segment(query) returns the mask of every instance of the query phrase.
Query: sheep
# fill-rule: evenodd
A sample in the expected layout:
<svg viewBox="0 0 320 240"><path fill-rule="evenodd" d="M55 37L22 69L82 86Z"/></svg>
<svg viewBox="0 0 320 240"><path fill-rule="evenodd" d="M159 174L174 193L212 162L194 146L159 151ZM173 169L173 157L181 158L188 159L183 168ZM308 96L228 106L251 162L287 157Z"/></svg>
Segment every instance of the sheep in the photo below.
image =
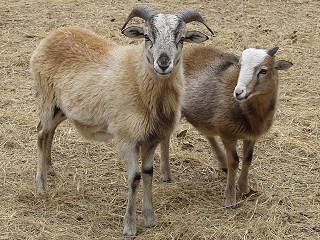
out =
<svg viewBox="0 0 320 240"><path fill-rule="evenodd" d="M225 206L235 208L236 204L236 176L239 163L239 159L236 149L238 139L243 139L243 160L241 172L238 181L238 188L241 193L248 193L248 174L252 159L254 146L257 140L262 134L266 133L271 126L276 108L278 89L278 77L277 70L284 70L291 67L293 63L283 60L275 61L275 57L278 47L274 47L268 50L245 47L241 57L231 54L224 54L220 50L205 46L185 49L183 56L185 67L185 75L186 79L185 94L182 103L182 115L207 139L215 153L220 166L227 174L227 182L225 192ZM161 161L161 170L165 181L171 181L171 174L169 166L169 139L166 139L161 145L162 156ZM225 149L225 153L220 147L214 136L220 136Z"/></svg>
<svg viewBox="0 0 320 240"><path fill-rule="evenodd" d="M130 13L121 31L124 35L130 38L145 38L144 44L138 45L120 45L106 40L87 30L74 27L67 27L58 29L49 34L39 45L34 52L30 61L31 71L36 83L38 110L40 120L37 130L38 159L36 179L38 193L45 193L47 183L47 174L55 175L51 160L51 149L55 130L60 123L68 119L85 138L92 140L107 141L112 137L115 141L121 158L125 162L128 175L128 202L125 213L123 235L136 236L136 220L135 205L137 189L142 176L143 182L143 199L142 210L146 227L156 226L156 221L152 201L152 184L154 153L159 142L170 135L180 118L180 105L184 87L184 79L181 55L183 42L202 42L207 40L209 36L197 31L187 31L186 24L193 21L199 22L205 25L209 31L213 33L199 13L193 9L184 9L174 14L160 14L147 5L138 5ZM134 16L144 19L146 23L144 28L136 26L125 27ZM142 160L141 174L139 170L139 152Z"/></svg>

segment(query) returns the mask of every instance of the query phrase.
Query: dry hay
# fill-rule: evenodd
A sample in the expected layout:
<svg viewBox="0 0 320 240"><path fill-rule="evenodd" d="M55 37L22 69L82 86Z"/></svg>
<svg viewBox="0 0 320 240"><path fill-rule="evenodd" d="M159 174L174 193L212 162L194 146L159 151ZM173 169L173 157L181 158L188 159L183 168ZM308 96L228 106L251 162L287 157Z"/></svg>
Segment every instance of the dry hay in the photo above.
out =
<svg viewBox="0 0 320 240"><path fill-rule="evenodd" d="M239 1L187 1L177 4L170 1L161 0L147 2L157 9L170 12L186 7L194 7L202 12L209 25L218 33L205 44L215 45L226 51L240 52L244 43L254 46L270 47L276 44L280 46L277 57L292 61L295 65L288 71L281 73L279 106L272 129L257 143L251 174L250 185L256 192L242 200L238 197L241 206L235 210L225 209L223 205L226 176L216 169L216 161L205 140L187 122L182 122L179 130L188 130L184 138L173 138L171 148L172 167L174 182L169 184L162 183L159 171L159 152L156 157L154 183L154 204L159 223L157 227L150 229L144 228L140 208L141 190L138 201L138 239L320 239L319 116L319 105L320 101L318 73L319 69L319 16L320 2L304 0L286 1ZM28 71L28 62L31 53L42 38L52 29L62 26L76 25L89 28L108 38L118 42L131 42L119 33L119 29L133 6L140 1L75 1L23 1L8 1L1 6L0 29L0 73L1 77L0 112L0 239L122 239L122 215L125 209L127 192L126 175L123 164L118 158L113 144L94 143L84 140L69 123L65 122L58 128L53 147L53 161L59 176L49 179L49 193L43 197L37 197L35 193L36 143L36 117L33 84ZM195 24L198 29L206 31L201 25Z"/></svg>

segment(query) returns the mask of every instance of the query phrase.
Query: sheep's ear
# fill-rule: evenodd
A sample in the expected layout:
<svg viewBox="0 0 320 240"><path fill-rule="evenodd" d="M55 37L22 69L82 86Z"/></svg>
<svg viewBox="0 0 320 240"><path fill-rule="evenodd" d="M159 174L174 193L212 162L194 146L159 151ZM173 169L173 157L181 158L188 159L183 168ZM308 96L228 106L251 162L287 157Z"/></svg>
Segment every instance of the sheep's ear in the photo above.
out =
<svg viewBox="0 0 320 240"><path fill-rule="evenodd" d="M240 57L238 55L231 53L223 53L222 56L224 58L228 61L234 64L238 64L239 62Z"/></svg>
<svg viewBox="0 0 320 240"><path fill-rule="evenodd" d="M275 62L274 65L274 66L276 70L285 70L289 68L294 64L288 61L283 60L279 60Z"/></svg>
<svg viewBox="0 0 320 240"><path fill-rule="evenodd" d="M121 33L130 38L144 38L144 31L142 27L135 26L131 26L131 27L126 28L121 31Z"/></svg>
<svg viewBox="0 0 320 240"><path fill-rule="evenodd" d="M191 42L198 43L203 42L209 39L209 37L207 35L202 33L198 31L187 31L187 33L186 33L184 41L187 42Z"/></svg>

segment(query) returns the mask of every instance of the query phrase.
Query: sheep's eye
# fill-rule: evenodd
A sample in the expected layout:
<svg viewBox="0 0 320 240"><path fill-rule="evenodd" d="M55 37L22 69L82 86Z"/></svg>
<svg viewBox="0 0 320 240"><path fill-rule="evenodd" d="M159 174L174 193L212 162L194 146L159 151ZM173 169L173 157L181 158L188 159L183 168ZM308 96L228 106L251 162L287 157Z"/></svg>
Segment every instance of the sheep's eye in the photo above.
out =
<svg viewBox="0 0 320 240"><path fill-rule="evenodd" d="M148 44L150 45L149 48L151 49L153 47L153 43L152 42L148 36L148 35L145 34L144 37L145 37L145 41L150 43Z"/></svg>
<svg viewBox="0 0 320 240"><path fill-rule="evenodd" d="M180 41L178 42L182 44L184 42L185 38L186 37L181 37Z"/></svg>
<svg viewBox="0 0 320 240"><path fill-rule="evenodd" d="M266 74L268 70L265 69L261 69L258 74Z"/></svg>
<svg viewBox="0 0 320 240"><path fill-rule="evenodd" d="M150 37L149 39L148 35L145 34L144 36L146 41L150 41Z"/></svg>

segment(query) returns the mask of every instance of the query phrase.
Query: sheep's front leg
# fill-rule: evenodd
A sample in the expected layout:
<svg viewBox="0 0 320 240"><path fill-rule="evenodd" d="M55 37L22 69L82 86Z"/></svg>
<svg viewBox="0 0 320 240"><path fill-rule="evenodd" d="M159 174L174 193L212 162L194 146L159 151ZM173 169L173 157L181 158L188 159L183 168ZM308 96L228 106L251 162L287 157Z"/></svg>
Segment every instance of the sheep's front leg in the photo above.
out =
<svg viewBox="0 0 320 240"><path fill-rule="evenodd" d="M222 139L226 151L227 157L227 164L228 168L227 179L227 183L225 191L226 200L225 201L225 206L233 208L236 207L236 176L239 164L239 158L236 150L236 146L237 140L225 138Z"/></svg>
<svg viewBox="0 0 320 240"><path fill-rule="evenodd" d="M164 182L170 182L172 181L172 177L170 168L169 157L169 153L170 137L168 137L160 143L161 153L161 159L160 166L163 179Z"/></svg>
<svg viewBox="0 0 320 240"><path fill-rule="evenodd" d="M145 144L141 146L142 168L143 190L143 198L142 211L144 218L146 227L152 227L156 225L156 221L153 207L152 198L152 187L153 171L154 155L157 145L158 144Z"/></svg>
<svg viewBox="0 0 320 240"><path fill-rule="evenodd" d="M128 201L126 209L126 212L124 216L124 227L123 234L127 236L135 236L137 232L136 229L136 215L135 206L137 191L140 182L141 176L139 169L138 157L139 152L139 148L136 146L132 146L128 144L122 142L119 144L119 152L126 165L128 176L128 189L129 187L128 196Z"/></svg>
<svg viewBox="0 0 320 240"><path fill-rule="evenodd" d="M247 193L249 192L248 183L248 175L250 166L252 161L254 145L255 145L255 141L251 141L245 140L243 142L243 159L242 168L238 181L238 185L239 189L242 194Z"/></svg>

